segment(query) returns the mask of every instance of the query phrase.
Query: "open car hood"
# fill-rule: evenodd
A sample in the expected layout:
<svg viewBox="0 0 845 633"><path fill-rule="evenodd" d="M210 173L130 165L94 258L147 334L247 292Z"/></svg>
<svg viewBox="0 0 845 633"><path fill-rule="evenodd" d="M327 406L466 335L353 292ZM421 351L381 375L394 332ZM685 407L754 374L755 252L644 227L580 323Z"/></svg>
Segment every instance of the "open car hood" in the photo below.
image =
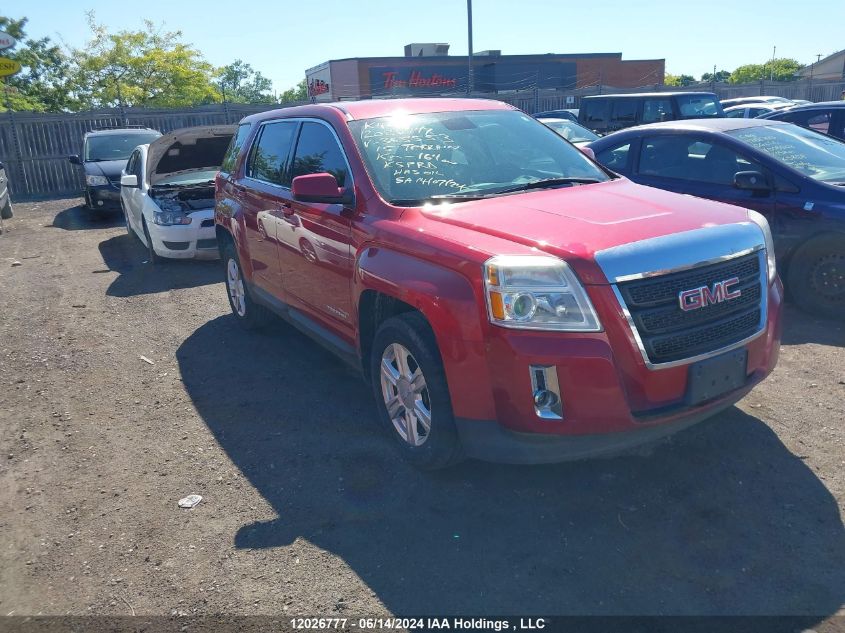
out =
<svg viewBox="0 0 845 633"><path fill-rule="evenodd" d="M170 176L212 169L219 169L231 139L236 129L236 125L215 125L185 128L173 131L162 136L151 142L148 148L146 170L150 185L154 186Z"/></svg>

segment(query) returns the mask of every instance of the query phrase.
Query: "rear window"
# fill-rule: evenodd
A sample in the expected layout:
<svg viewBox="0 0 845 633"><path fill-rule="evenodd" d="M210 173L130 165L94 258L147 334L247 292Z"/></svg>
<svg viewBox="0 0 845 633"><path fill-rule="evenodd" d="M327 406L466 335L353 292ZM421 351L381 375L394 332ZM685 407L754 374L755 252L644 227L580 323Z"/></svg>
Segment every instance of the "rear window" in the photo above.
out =
<svg viewBox="0 0 845 633"><path fill-rule="evenodd" d="M230 173L234 167L237 158L245 142L251 128L251 124L239 124L236 134L233 137L228 149L224 157L221 168L222 172Z"/></svg>

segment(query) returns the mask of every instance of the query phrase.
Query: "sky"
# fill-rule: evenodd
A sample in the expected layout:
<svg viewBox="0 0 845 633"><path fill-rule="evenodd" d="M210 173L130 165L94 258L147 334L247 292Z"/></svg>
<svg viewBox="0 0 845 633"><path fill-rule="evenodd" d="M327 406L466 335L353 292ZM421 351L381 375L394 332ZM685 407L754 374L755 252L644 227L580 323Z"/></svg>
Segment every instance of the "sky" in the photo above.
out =
<svg viewBox="0 0 845 633"><path fill-rule="evenodd" d="M5 0L2 13L12 18L29 17L28 36L47 36L73 47L83 46L88 36L85 12L93 9L99 22L114 30L142 28L144 18L164 25L165 30L177 30L214 65L221 66L241 58L274 82L274 91L281 92L302 80L306 69L331 59L374 56L402 56L404 44L415 42L442 42L451 44L450 55L467 54L466 0L427 0L417 3L395 0L326 0L226 2L206 0L201 3L153 0L127 4L118 0ZM766 62L776 46L776 57L791 57L805 64L845 48L845 3L840 0L805 0L787 10L777 10L777 4L711 0L705 3L678 0L606 0L588 3L542 0L473 0L473 49L501 49L504 54L621 52L624 59L665 58L667 73L700 76L714 68L732 70L741 64Z"/></svg>

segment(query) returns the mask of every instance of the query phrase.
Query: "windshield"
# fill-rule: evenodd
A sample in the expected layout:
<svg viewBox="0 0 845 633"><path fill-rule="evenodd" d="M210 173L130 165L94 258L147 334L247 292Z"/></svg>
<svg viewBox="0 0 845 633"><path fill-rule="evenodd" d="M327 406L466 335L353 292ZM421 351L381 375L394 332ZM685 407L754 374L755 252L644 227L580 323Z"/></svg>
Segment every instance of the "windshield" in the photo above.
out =
<svg viewBox="0 0 845 633"><path fill-rule="evenodd" d="M569 120L561 119L537 119L552 129L561 136L572 143L589 142L596 140L600 137L591 131Z"/></svg>
<svg viewBox="0 0 845 633"><path fill-rule="evenodd" d="M845 143L831 137L791 124L753 127L727 131L728 134L813 179L829 182L840 182L845 180Z"/></svg>
<svg viewBox="0 0 845 633"><path fill-rule="evenodd" d="M104 134L97 136L90 136L85 140L84 161L102 161L127 160L135 147L149 143L160 136L156 131L147 133L115 134Z"/></svg>
<svg viewBox="0 0 845 633"><path fill-rule="evenodd" d="M400 114L389 117L350 122L349 126L375 185L384 198L394 203L414 205L439 197L495 195L531 183L555 179L549 186L562 186L561 178L595 182L608 180L608 176L580 152L543 125L519 111L503 111L467 111L426 114Z"/></svg>
<svg viewBox="0 0 845 633"><path fill-rule="evenodd" d="M690 95L677 95L676 99L682 118L697 118L720 117L724 116L722 107L715 95L701 94L694 94Z"/></svg>

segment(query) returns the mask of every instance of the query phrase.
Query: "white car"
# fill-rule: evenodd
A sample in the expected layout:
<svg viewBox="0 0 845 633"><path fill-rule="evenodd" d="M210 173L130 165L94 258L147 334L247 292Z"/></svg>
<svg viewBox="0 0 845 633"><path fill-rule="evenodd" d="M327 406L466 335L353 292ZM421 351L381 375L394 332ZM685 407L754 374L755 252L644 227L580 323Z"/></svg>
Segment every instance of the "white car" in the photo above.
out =
<svg viewBox="0 0 845 633"><path fill-rule="evenodd" d="M135 233L148 250L149 263L155 263L160 257L186 259L194 258L212 259L218 257L214 218L214 180L236 128L232 126L204 126L180 129L164 135L148 144L136 147L121 175L121 202L129 235Z"/></svg>

